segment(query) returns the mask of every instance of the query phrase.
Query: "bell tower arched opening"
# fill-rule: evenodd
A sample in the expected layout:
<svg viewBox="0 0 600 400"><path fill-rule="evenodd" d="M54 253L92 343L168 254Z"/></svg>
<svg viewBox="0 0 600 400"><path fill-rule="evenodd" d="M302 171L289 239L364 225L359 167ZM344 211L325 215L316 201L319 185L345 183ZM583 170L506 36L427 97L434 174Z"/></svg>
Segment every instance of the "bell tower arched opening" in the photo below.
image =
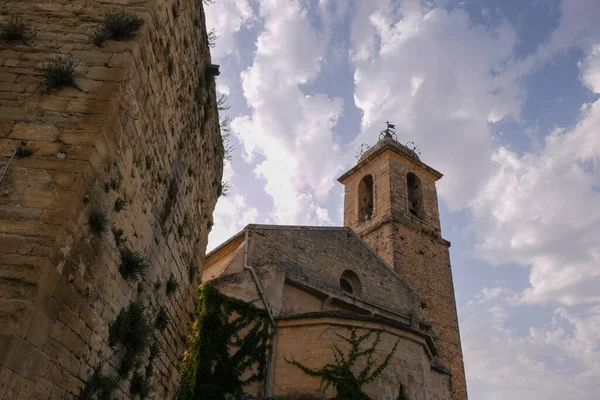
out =
<svg viewBox="0 0 600 400"><path fill-rule="evenodd" d="M359 185L358 192L358 198L359 222L365 221L370 219L373 217L374 213L373 179L372 175L366 175L361 181Z"/></svg>
<svg viewBox="0 0 600 400"><path fill-rule="evenodd" d="M407 186L408 208L411 214L420 218L422 217L423 209L423 197L421 183L419 179L416 175L412 173L407 173Z"/></svg>

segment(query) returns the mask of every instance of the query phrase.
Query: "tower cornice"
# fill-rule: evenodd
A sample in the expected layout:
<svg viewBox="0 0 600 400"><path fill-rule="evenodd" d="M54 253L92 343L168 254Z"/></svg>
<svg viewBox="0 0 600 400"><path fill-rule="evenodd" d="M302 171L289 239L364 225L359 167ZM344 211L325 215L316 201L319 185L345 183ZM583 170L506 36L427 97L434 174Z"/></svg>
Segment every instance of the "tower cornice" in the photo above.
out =
<svg viewBox="0 0 600 400"><path fill-rule="evenodd" d="M362 155L357 164L352 168L338 178L338 182L343 183L344 180L356 172L371 161L388 150L405 158L430 173L438 180L443 177L443 174L431 167L421 161L416 153L392 138L390 137L384 137L375 144L375 145Z"/></svg>

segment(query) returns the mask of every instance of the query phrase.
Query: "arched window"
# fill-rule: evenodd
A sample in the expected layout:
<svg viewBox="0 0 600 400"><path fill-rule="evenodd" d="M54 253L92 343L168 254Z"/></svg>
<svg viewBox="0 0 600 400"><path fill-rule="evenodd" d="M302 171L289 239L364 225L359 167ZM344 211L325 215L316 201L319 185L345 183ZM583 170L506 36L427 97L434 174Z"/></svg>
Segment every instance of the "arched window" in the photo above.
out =
<svg viewBox="0 0 600 400"><path fill-rule="evenodd" d="M419 179L416 175L412 173L407 173L407 182L408 204L409 209L410 213L418 217L422 217L422 210L423 200L421 183Z"/></svg>
<svg viewBox="0 0 600 400"><path fill-rule="evenodd" d="M358 194L359 208L359 222L368 220L372 218L374 210L373 195L373 177L370 175L366 175L361 181L359 185Z"/></svg>
<svg viewBox="0 0 600 400"><path fill-rule="evenodd" d="M356 295L360 294L362 289L360 281L358 275L354 272L350 270L345 270L340 277L340 287L342 291L348 294Z"/></svg>

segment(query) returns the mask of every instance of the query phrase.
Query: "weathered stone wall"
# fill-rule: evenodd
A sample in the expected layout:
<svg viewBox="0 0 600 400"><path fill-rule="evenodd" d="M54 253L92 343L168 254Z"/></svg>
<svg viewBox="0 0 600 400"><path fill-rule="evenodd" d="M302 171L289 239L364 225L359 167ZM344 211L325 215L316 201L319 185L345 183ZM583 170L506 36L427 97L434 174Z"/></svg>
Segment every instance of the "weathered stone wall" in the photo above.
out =
<svg viewBox="0 0 600 400"><path fill-rule="evenodd" d="M328 398L335 395L332 387L326 394L320 391L320 379L309 376L285 360L292 358L311 368L319 368L334 361L333 350L334 343L345 351L348 344L334 334L348 335L347 327L355 327L386 330L377 348L376 359L383 361L398 341L397 350L389 365L378 379L363 388L374 399L396 400L401 382L412 400L446 400L451 398L450 375L434 361L435 352L429 330L414 321L398 317L394 319L373 317L380 314L380 310L365 308L360 309L358 303L343 302L311 287L301 286L285 277L290 268L282 266L267 266L255 268L278 327L274 339L272 373L268 385L274 396L296 396L314 395L320 398ZM236 269L232 260L233 269L227 268L222 275L211 281L212 285L225 295L251 303L260 308L265 308L250 271ZM262 396L262 385L245 386L245 393ZM352 371L358 374L364 366L363 358ZM360 348L364 350L373 344L372 340ZM325 271L320 271L319 276L327 275Z"/></svg>
<svg viewBox="0 0 600 400"><path fill-rule="evenodd" d="M37 32L24 43L0 43L0 172L4 169L15 146L23 139L39 149L32 157L14 159L0 185L0 399L70 399L82 389L94 367L103 366L104 371L113 372L118 362L108 343L108 327L120 310L133 300L140 299L152 316L160 306L166 307L172 322L158 337L160 348L151 381L153 398L171 398L179 383L179 367L201 272L190 282L189 267L193 264L201 268L222 173L223 146L219 130L214 83L204 72L210 60L202 1L125 0L113 1L59 0L50 2L12 0L0 2L2 11L19 16ZM93 236L88 226L89 215L98 210L107 214L110 229L123 229L127 247L144 255L151 267L139 284L124 280L117 269L122 261L112 232ZM102 48L95 47L86 35L100 25L105 11L124 8L144 18L145 23L130 41L107 41ZM78 62L76 79L80 89L66 88L42 95L40 89L41 76L36 68L58 53ZM180 286L172 296L165 295L165 283L172 274ZM129 398L129 381L122 381L116 398ZM114 204L119 197L126 201L126 208L117 214Z"/></svg>
<svg viewBox="0 0 600 400"><path fill-rule="evenodd" d="M320 396L320 378L310 376L285 360L293 359L310 368L319 369L328 363L335 363L333 342L347 355L350 346L336 335L349 336L348 327L372 329L385 329L374 355L377 367L383 361L397 342L397 348L387 367L378 378L364 386L363 390L370 398L380 400L395 400L399 393L400 384L404 384L408 398L416 400L448 400L451 396L450 376L433 368L425 350L426 346L422 339L409 333L391 328L371 323L329 318L303 318L280 321L276 338L274 368L274 395L311 394ZM364 368L366 356L358 360L355 372L359 372ZM374 336L360 348L365 350L373 345ZM324 398L335 396L334 388L329 388ZM365 330L358 329L358 334L365 334Z"/></svg>
<svg viewBox="0 0 600 400"><path fill-rule="evenodd" d="M321 227L287 227L251 225L248 263L255 268L267 265L278 265L286 268L286 278L316 289L335 297L350 301L354 300L366 306L377 308L382 312L388 311L405 316L413 315L418 319L421 315L421 301L407 285L395 274L351 231L345 228ZM357 274L361 284L361 292L350 294L343 292L340 286L340 277L345 270L350 270Z"/></svg>
<svg viewBox="0 0 600 400"><path fill-rule="evenodd" d="M441 361L450 368L453 374L452 378L454 399L463 400L467 398L466 384L457 312L449 251L449 243L441 238L435 183L434 177L427 172L415 166L404 158L394 155L390 159L392 188L394 203L392 207L394 221L392 234L389 238L394 244L394 267L407 283L419 293L427 304L422 317L433 325L433 329L438 337L437 343ZM422 184L424 216L420 219L409 212L406 186L406 176L410 171L419 177Z"/></svg>
<svg viewBox="0 0 600 400"><path fill-rule="evenodd" d="M350 227L399 274L406 283L423 299L427 306L423 311L423 319L431 325L438 338L437 343L441 361L451 369L454 398L460 400L467 399L466 385L453 282L448 249L450 244L441 237L438 204L435 183L441 175L410 154L397 154L396 149L407 151L391 139L383 139L365 154L356 167L339 179L345 185L344 216L344 225ZM358 214L358 189L361 179L369 173L374 179L374 214L370 220L360 220ZM419 217L412 214L408 206L407 175L410 171L420 179L422 195L422 213Z"/></svg>

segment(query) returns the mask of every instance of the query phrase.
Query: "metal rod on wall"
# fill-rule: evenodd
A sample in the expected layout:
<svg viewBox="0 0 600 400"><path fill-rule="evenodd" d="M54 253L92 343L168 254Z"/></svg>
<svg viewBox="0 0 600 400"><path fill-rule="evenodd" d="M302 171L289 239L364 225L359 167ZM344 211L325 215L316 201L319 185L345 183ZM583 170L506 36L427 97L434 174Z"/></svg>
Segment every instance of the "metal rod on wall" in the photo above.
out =
<svg viewBox="0 0 600 400"><path fill-rule="evenodd" d="M21 143L20 142L13 150L10 159L4 170L0 176L0 184L1 184L3 179L7 172L16 154L18 149L21 145Z"/></svg>

